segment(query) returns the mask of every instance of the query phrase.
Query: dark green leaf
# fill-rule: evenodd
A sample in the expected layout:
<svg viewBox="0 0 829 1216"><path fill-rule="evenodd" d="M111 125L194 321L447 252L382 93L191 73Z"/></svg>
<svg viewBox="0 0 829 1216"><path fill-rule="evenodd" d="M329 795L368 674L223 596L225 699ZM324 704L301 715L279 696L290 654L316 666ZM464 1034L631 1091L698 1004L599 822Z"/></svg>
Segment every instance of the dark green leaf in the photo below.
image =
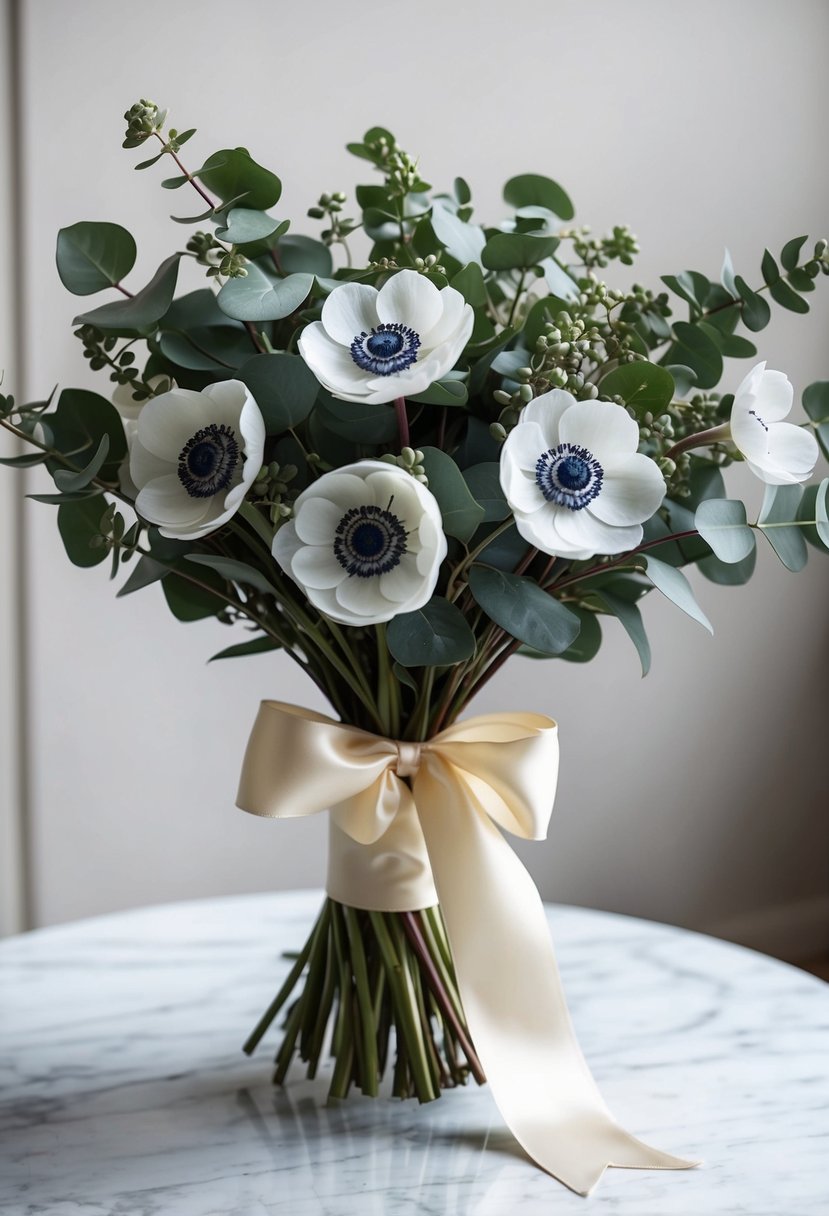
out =
<svg viewBox="0 0 829 1216"><path fill-rule="evenodd" d="M193 176L198 176L207 189L213 192L225 203L244 196L245 208L264 212L277 203L281 195L281 184L280 179L255 162L245 148L223 149L212 155Z"/></svg>
<svg viewBox="0 0 829 1216"><path fill-rule="evenodd" d="M783 248L780 255L780 260L783 267L786 271L791 271L797 267L801 249L808 239L807 235L794 238L786 243Z"/></svg>
<svg viewBox="0 0 829 1216"><path fill-rule="evenodd" d="M130 233L122 227L113 223L79 222L58 232L56 255L58 273L65 287L75 295L87 295L120 283L133 267L136 257L136 244Z"/></svg>
<svg viewBox="0 0 829 1216"><path fill-rule="evenodd" d="M158 323L170 307L174 296L181 253L176 253L162 263L149 283L131 299L119 300L76 317L73 323L77 325L87 324L114 334L145 335L154 331Z"/></svg>
<svg viewBox="0 0 829 1216"><path fill-rule="evenodd" d="M435 596L421 609L394 617L388 624L386 636L389 650L394 659L403 667L427 666L432 667L449 666L469 659L475 653L475 638L469 625L458 608L443 597Z"/></svg>
<svg viewBox="0 0 829 1216"><path fill-rule="evenodd" d="M475 262L468 262L450 281L450 285L462 294L467 302L475 308L482 307L486 304L486 293L482 271L479 264Z"/></svg>
<svg viewBox="0 0 829 1216"><path fill-rule="evenodd" d="M774 283L780 278L780 271L774 258L767 249L764 252L761 265L761 270L764 281L768 286Z"/></svg>
<svg viewBox="0 0 829 1216"><path fill-rule="evenodd" d="M622 595L618 595L610 588L616 585L612 585L592 594L596 597L612 615L616 616L633 642L639 656L643 677L647 675L651 665L651 652L640 610L634 602Z"/></svg>
<svg viewBox="0 0 829 1216"><path fill-rule="evenodd" d="M723 367L722 354L709 336L696 325L687 322L677 321L673 327L675 341L670 350L666 363L678 363L689 366L696 375L698 388L711 388L717 385L722 377Z"/></svg>
<svg viewBox="0 0 829 1216"><path fill-rule="evenodd" d="M559 242L557 237L541 237L530 234L508 233L497 233L485 243L481 257L483 265L490 270L498 271L521 268L527 268L536 265L554 252Z"/></svg>
<svg viewBox="0 0 829 1216"><path fill-rule="evenodd" d="M208 662L270 652L280 648L280 644L273 638L269 636L255 638L249 641L233 645L219 652L211 657Z"/></svg>
<svg viewBox="0 0 829 1216"><path fill-rule="evenodd" d="M423 452L423 462L428 479L430 492L435 496L441 511L444 531L465 543L469 541L483 519L484 511L474 500L455 461L441 450L433 447L424 447Z"/></svg>
<svg viewBox="0 0 829 1216"><path fill-rule="evenodd" d="M784 279L779 279L769 286L769 293L778 304L792 312L804 314L809 312L809 305Z"/></svg>
<svg viewBox="0 0 829 1216"><path fill-rule="evenodd" d="M567 661L580 663L590 661L599 651L602 640L602 631L597 614L580 606L570 606L571 611L578 617L580 624L580 630L576 639L571 646L559 656Z"/></svg>
<svg viewBox="0 0 829 1216"><path fill-rule="evenodd" d="M578 635L580 627L579 617L558 601L546 593L531 579L482 566L473 566L469 573L469 586L474 598L492 620L509 634L537 651L549 655L559 655L570 647Z"/></svg>
<svg viewBox="0 0 829 1216"><path fill-rule="evenodd" d="M256 355L238 369L237 378L247 385L256 400L265 421L268 434L280 434L300 423L312 412L319 390L319 383L300 356L286 353Z"/></svg>
<svg viewBox="0 0 829 1216"><path fill-rule="evenodd" d="M232 371L250 359L253 347L250 336L245 329L227 324L228 318L220 314L225 322L224 326L194 327L184 332L172 332L166 329L159 338L159 348L163 356L179 368L196 371L208 371L218 373ZM165 327L169 323L165 317Z"/></svg>
<svg viewBox="0 0 829 1216"><path fill-rule="evenodd" d="M132 571L129 577L119 590L116 598L120 598L142 589L165 577L169 571L169 566L143 554L136 566Z"/></svg>
<svg viewBox="0 0 829 1216"><path fill-rule="evenodd" d="M291 234L280 238L277 247L277 252L281 268L285 274L309 274L324 278L330 277L333 270L333 263L330 249L321 242L301 234Z"/></svg>
<svg viewBox="0 0 829 1216"><path fill-rule="evenodd" d="M59 531L68 557L73 564L80 567L90 567L100 564L109 556L109 550L103 545L93 548L90 542L101 534L101 523L107 508L107 502L101 494L74 502L61 504L58 508L57 522Z"/></svg>
<svg viewBox="0 0 829 1216"><path fill-rule="evenodd" d="M465 406L468 398L467 385L462 381L448 378L442 381L436 381L427 389L423 392L408 398L411 402L452 407Z"/></svg>
<svg viewBox="0 0 829 1216"><path fill-rule="evenodd" d="M404 685L416 693L420 692L417 684L407 669L399 663L395 661L392 665L392 670L395 678L399 683Z"/></svg>
<svg viewBox="0 0 829 1216"><path fill-rule="evenodd" d="M71 462L81 467L84 461L89 461L99 448L105 435L110 443L105 459L99 470L102 479L109 483L117 483L120 464L126 456L126 441L122 422L116 410L109 401L95 393L78 389L65 389L60 395L55 412L43 415L43 420L50 428L54 447L62 453L71 453ZM56 461L50 461L50 473L64 467Z"/></svg>
<svg viewBox="0 0 829 1216"><path fill-rule="evenodd" d="M226 580L249 587L266 594L276 594L275 588L261 572L245 563L238 560L209 554L187 554L185 561L207 567L214 571Z"/></svg>
<svg viewBox="0 0 829 1216"><path fill-rule="evenodd" d="M733 586L742 585L748 582L754 572L756 564L756 545L749 554L738 562L728 563L722 561L713 554L698 560L697 566L701 573L710 581L719 585Z"/></svg>
<svg viewBox="0 0 829 1216"><path fill-rule="evenodd" d="M818 381L811 384L803 391L802 401L805 412L815 425L816 436L826 458L829 459L829 381Z"/></svg>
<svg viewBox="0 0 829 1216"><path fill-rule="evenodd" d="M463 476L473 497L484 510L483 523L497 522L506 518L511 512L500 484L500 464L496 462L486 462L472 466L464 471Z"/></svg>
<svg viewBox="0 0 829 1216"><path fill-rule="evenodd" d="M283 319L298 309L306 299L313 285L313 276L309 274L293 274L283 279L270 278L254 262L247 266L248 274L241 278L231 278L222 286L217 297L218 304L225 314L237 320L259 322Z"/></svg>
<svg viewBox="0 0 829 1216"><path fill-rule="evenodd" d="M191 622L215 616L226 607L226 581L217 573L211 569L196 570L188 563L183 563L185 570L181 573L171 570L163 579L161 585L168 606L175 617L182 622ZM199 585L190 578L198 581Z"/></svg>
<svg viewBox="0 0 829 1216"><path fill-rule="evenodd" d="M752 290L740 276L736 276L735 283L742 302L742 318L747 328L754 332L760 331L769 323L771 311L767 301L761 296Z"/></svg>
<svg viewBox="0 0 829 1216"><path fill-rule="evenodd" d="M36 452L27 452L20 455L0 458L0 465L15 468L29 468L42 464L49 459L48 453L38 451Z"/></svg>
<svg viewBox="0 0 829 1216"><path fill-rule="evenodd" d="M544 176L533 174L522 174L512 178L506 183L503 193L504 200L516 209L528 206L537 205L545 207L564 220L571 220L575 214L572 202L561 186L553 180Z"/></svg>
<svg viewBox="0 0 829 1216"><path fill-rule="evenodd" d="M602 379L599 386L601 396L608 397L619 396L626 404L644 412L649 411L655 415L663 413L673 399L675 388L673 378L666 368L644 361L636 361L616 368Z"/></svg>
<svg viewBox="0 0 829 1216"><path fill-rule="evenodd" d="M757 348L753 343L741 336L737 335L722 335L720 342L720 348L723 355L730 358L750 358L756 356L757 352Z"/></svg>
<svg viewBox="0 0 829 1216"><path fill-rule="evenodd" d="M65 494L70 494L87 488L101 470L109 453L110 443L109 435L104 433L93 456L83 468L76 472L68 469L58 468L53 471L53 479L58 489Z"/></svg>
<svg viewBox="0 0 829 1216"><path fill-rule="evenodd" d="M395 411L392 406L347 402L334 398L325 390L321 390L315 413L327 430L344 439L362 444L377 445L388 443L396 439L398 431Z"/></svg>

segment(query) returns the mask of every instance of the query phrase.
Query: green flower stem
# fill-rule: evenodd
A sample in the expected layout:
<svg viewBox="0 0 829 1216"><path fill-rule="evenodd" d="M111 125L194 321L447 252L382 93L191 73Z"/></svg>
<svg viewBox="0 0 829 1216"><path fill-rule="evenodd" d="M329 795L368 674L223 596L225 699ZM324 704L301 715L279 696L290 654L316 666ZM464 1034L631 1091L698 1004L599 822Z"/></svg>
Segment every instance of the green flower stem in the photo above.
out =
<svg viewBox="0 0 829 1216"><path fill-rule="evenodd" d="M359 1040L361 1047L361 1090L369 1096L376 1096L378 1091L379 1069L372 997L369 984L368 972L360 926L355 909L343 906L343 913L351 957L356 1001L359 1018Z"/></svg>
<svg viewBox="0 0 829 1216"><path fill-rule="evenodd" d="M457 599L465 587L465 582L455 590L456 584L461 583L463 574L473 564L476 559L497 537L501 535L515 524L511 517L504 521L473 549L467 555L451 574L446 589L446 598L453 601Z"/></svg>
<svg viewBox="0 0 829 1216"><path fill-rule="evenodd" d="M301 951L282 986L274 999L259 1021L251 1034L244 1044L242 1049L247 1055L251 1055L270 1026L298 980L309 958L312 948L323 932L327 931L327 924L330 913L327 901L316 922L311 935Z"/></svg>
<svg viewBox="0 0 829 1216"><path fill-rule="evenodd" d="M164 151L170 155L179 169L202 198L205 203L215 211L217 204L206 192L191 173L186 169L176 153L172 149L164 139L157 129L153 133L163 145Z"/></svg>
<svg viewBox="0 0 829 1216"><path fill-rule="evenodd" d="M375 627L377 648L377 701L380 718L386 723L385 732L390 738L397 738L400 732L400 721L401 711L399 685L392 672L389 660L389 653L386 638L386 629L384 624L380 624Z"/></svg>
<svg viewBox="0 0 829 1216"><path fill-rule="evenodd" d="M523 269L521 275L512 304L506 324L507 329L511 327L516 313L520 298L523 292L528 270Z"/></svg>
<svg viewBox="0 0 829 1216"><path fill-rule="evenodd" d="M428 984L443 1017L448 1022L468 1061L472 1073L478 1083L482 1085L485 1081L483 1070L466 1031L454 980L448 973L448 968L436 946L430 928L431 946L425 931L426 922L423 914L410 913L401 913L401 923L417 957Z"/></svg>
<svg viewBox="0 0 829 1216"><path fill-rule="evenodd" d="M432 697L432 692L436 675L436 669L432 667L423 668L424 672L420 691L414 712L411 717L409 726L404 733L406 738L414 738L420 740L426 739L429 733L428 728L430 706Z"/></svg>
<svg viewBox="0 0 829 1216"><path fill-rule="evenodd" d="M401 958L402 930L392 914L388 915L371 911L369 915L383 959L398 1021L398 1028L405 1046L416 1095L421 1103L433 1100L439 1095L433 1084L426 1057L426 1052L420 1024L414 1013L415 999L410 976Z"/></svg>

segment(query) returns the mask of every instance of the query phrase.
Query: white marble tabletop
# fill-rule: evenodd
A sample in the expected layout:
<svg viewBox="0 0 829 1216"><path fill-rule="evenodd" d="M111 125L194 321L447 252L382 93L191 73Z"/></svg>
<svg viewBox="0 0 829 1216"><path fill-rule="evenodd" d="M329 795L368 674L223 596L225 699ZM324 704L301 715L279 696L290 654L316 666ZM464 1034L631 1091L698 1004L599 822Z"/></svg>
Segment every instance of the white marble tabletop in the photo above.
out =
<svg viewBox="0 0 829 1216"><path fill-rule="evenodd" d="M303 892L194 902L132 911L24 935L0 943L0 1213L18 1216L462 1216L607 1211L626 1216L825 1216L829 1211L829 985L756 953L673 928L583 909L552 907L550 917L578 1035L609 1105L628 1129L669 1151L705 1159L702 1168L683 1172L608 1171L594 1196L583 1200L538 1170L513 1143L485 1087L452 1091L430 1105L358 1096L326 1106L326 1075L313 1084L296 1077L280 1092L271 1087L268 1048L277 1046L274 1031L251 1060L239 1046L287 971L282 952L300 945L321 901L318 893Z"/></svg>

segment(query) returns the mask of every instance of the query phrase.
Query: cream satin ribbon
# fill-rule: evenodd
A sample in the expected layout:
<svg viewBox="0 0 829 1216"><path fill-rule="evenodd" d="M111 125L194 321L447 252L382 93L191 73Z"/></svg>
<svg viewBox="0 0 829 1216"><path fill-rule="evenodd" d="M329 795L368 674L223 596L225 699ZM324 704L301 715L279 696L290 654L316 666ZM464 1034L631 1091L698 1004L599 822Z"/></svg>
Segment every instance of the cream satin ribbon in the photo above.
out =
<svg viewBox="0 0 829 1216"><path fill-rule="evenodd" d="M457 723L421 745L390 740L286 703L263 701L246 752L237 802L243 810L269 817L301 816L331 810L331 851L327 888L332 898L354 907L391 911L414 910L440 903L454 958L459 989L469 1029L497 1105L516 1139L540 1166L580 1195L589 1194L608 1165L632 1168L683 1169L698 1164L655 1150L624 1131L609 1113L579 1047L568 1012L541 899L530 876L498 829L503 828L524 839L545 838L559 770L557 728L552 719L533 713L488 714Z"/></svg>

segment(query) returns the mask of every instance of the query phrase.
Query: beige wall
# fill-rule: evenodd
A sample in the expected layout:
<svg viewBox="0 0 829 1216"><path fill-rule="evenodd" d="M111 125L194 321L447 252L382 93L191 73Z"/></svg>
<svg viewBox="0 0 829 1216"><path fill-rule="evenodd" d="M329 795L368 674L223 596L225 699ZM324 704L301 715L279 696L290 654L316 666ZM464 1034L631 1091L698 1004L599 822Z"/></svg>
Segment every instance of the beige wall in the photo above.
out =
<svg viewBox="0 0 829 1216"><path fill-rule="evenodd" d="M827 224L825 52L829 11L819 0L663 3L483 2L471 6L367 0L357 6L206 0L200 3L31 0L23 5L28 392L85 381L86 371L69 327L75 303L60 287L52 263L57 227L83 218L120 221L139 239L138 284L186 233L166 220L170 211L187 214L195 200L158 190L159 171L132 172L138 154L120 150L122 111L141 94L171 107L173 125L200 129L185 151L190 164L219 147L242 143L285 180L283 214L301 218L319 193L369 179L342 146L378 121L392 128L438 186L461 172L472 184L481 218L497 219L500 181L530 168L560 178L595 231L627 221L640 236L639 281L692 266L716 276L725 244L751 282L765 243L774 249L800 231L824 236ZM631 646L611 621L601 656L587 667L513 661L486 692L479 708L541 708L561 721L564 766L550 842L522 849L546 897L611 908L698 927L730 925L735 935L790 952L827 938L829 828L824 778L829 561L793 577L764 552L754 583L733 592L702 583L698 593L717 630L714 640L653 594L645 609L654 649L654 672L642 682ZM324 873L324 824L261 822L233 810L236 776L247 732L263 695L320 705L311 688L279 657L204 666L230 635L214 622L186 627L169 618L157 588L116 603L104 570L77 571L62 556L51 509L29 503L34 862L36 918L46 923L128 905L197 895L319 883ZM828 372L829 283L822 281L813 313L802 321L778 313L759 341L770 366L786 369L798 388ZM731 365L731 387L746 369Z"/></svg>

